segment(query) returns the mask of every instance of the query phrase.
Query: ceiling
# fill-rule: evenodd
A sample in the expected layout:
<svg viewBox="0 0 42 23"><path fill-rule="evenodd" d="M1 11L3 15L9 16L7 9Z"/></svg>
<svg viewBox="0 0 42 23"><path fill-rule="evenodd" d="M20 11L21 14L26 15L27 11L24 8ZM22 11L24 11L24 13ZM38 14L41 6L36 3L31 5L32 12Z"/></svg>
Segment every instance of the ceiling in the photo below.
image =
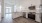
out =
<svg viewBox="0 0 42 23"><path fill-rule="evenodd" d="M14 5L19 5L26 0L4 0L5 4Z"/></svg>
<svg viewBox="0 0 42 23"><path fill-rule="evenodd" d="M14 5L14 0L4 0L5 4Z"/></svg>

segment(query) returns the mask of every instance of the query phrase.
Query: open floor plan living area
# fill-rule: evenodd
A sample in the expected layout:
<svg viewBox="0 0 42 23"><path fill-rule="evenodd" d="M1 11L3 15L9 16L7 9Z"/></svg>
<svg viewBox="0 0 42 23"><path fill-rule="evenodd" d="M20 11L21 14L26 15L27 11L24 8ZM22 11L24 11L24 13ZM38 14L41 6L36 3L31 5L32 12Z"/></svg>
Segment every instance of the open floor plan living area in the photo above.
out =
<svg viewBox="0 0 42 23"><path fill-rule="evenodd" d="M0 0L0 23L42 23L42 0Z"/></svg>

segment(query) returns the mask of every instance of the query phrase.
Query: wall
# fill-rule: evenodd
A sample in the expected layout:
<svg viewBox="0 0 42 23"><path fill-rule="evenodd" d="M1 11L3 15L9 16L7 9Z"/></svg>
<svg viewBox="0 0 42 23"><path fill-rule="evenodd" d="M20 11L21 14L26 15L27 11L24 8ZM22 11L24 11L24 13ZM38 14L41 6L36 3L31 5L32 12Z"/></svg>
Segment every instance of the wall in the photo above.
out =
<svg viewBox="0 0 42 23"><path fill-rule="evenodd" d="M0 22L1 20L1 1L0 3Z"/></svg>
<svg viewBox="0 0 42 23"><path fill-rule="evenodd" d="M1 20L1 13L0 15L0 22Z"/></svg>
<svg viewBox="0 0 42 23"><path fill-rule="evenodd" d="M1 10L2 14L1 12L1 18L4 17L4 0L2 0L1 6Z"/></svg>
<svg viewBox="0 0 42 23"><path fill-rule="evenodd" d="M0 22L1 20L1 2L0 4Z"/></svg>

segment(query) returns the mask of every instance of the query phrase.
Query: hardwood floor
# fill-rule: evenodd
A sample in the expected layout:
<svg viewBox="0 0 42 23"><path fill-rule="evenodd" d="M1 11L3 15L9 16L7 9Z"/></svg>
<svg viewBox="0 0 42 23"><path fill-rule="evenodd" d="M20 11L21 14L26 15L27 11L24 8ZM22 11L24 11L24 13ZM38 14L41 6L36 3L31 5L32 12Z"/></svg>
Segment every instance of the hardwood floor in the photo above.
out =
<svg viewBox="0 0 42 23"><path fill-rule="evenodd" d="M13 23L12 16L10 15L5 15L7 16L4 16L3 20L2 18L2 23Z"/></svg>
<svg viewBox="0 0 42 23"><path fill-rule="evenodd" d="M2 19L2 23L38 23L33 20L29 19L28 19L21 17L17 18L13 20L12 21L12 16L11 15L7 15Z"/></svg>
<svg viewBox="0 0 42 23"><path fill-rule="evenodd" d="M36 22L35 21L31 19L27 19L22 17L21 17L14 19L14 22L12 23L38 23Z"/></svg>

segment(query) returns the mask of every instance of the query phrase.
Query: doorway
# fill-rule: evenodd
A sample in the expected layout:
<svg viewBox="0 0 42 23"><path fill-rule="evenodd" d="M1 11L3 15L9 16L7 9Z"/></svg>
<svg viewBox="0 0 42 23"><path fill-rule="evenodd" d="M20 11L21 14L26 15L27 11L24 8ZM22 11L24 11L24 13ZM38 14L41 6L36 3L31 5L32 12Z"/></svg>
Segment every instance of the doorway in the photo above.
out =
<svg viewBox="0 0 42 23"><path fill-rule="evenodd" d="M5 10L5 16L9 16L10 15L11 16L12 15L11 11L11 7L6 7Z"/></svg>
<svg viewBox="0 0 42 23"><path fill-rule="evenodd" d="M2 23L12 23L12 14L11 7L6 7L5 9L5 13L4 17L2 21Z"/></svg>

